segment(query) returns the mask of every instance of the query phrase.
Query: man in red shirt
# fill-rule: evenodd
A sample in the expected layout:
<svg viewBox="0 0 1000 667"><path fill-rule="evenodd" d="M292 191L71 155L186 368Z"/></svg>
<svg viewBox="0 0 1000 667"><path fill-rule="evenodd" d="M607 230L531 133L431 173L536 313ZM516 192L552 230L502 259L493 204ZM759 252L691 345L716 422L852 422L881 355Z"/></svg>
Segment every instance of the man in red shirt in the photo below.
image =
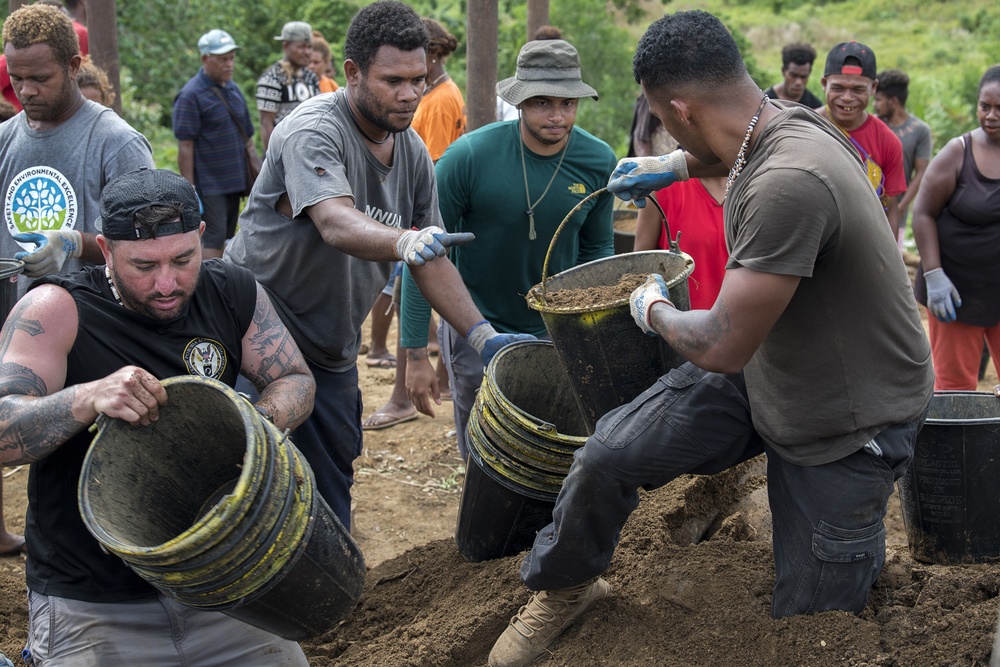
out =
<svg viewBox="0 0 1000 667"><path fill-rule="evenodd" d="M817 111L841 129L859 152L871 182L882 202L894 239L898 235L899 221L898 197L906 191L902 146L898 138L884 122L866 111L877 86L875 53L867 46L855 41L839 43L829 53L821 82L826 96L826 105Z"/></svg>

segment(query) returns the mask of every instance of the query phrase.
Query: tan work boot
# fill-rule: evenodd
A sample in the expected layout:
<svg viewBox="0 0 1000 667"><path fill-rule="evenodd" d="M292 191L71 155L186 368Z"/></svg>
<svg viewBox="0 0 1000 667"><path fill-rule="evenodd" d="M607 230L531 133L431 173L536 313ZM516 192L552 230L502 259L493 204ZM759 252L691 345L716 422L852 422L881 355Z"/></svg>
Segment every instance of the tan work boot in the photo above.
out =
<svg viewBox="0 0 1000 667"><path fill-rule="evenodd" d="M553 644L562 632L589 608L592 603L606 597L611 593L612 587L602 578L598 577L574 587L538 592L522 607L496 642L489 656L489 667L520 667L531 664Z"/></svg>

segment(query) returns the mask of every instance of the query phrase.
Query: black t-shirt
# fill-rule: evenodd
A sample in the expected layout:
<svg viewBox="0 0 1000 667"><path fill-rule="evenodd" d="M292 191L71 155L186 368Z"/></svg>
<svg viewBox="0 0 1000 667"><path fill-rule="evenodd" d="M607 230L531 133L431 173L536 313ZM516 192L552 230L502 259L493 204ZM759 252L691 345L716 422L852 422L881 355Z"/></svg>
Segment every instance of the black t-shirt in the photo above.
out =
<svg viewBox="0 0 1000 667"><path fill-rule="evenodd" d="M242 359L242 339L251 322L256 302L256 287L252 273L217 259L204 262L196 292L181 315L167 322L148 318L120 307L110 290L103 266L87 268L68 276L51 275L36 284L52 283L68 290L75 300L80 321L76 339L67 359L66 387L100 379L127 365L141 366L159 379L186 374L210 376L234 387ZM77 491L81 467L94 435L85 429L44 459L30 465L26 533L28 549L26 577L29 588L39 593L93 602L113 602L150 596L156 591L130 569L119 557L106 553L85 527L78 508Z"/></svg>
<svg viewBox="0 0 1000 667"><path fill-rule="evenodd" d="M798 103L808 107L814 109L824 106L823 100L821 100L807 89L805 89L802 98L798 102ZM764 92L770 99L775 100L779 99L775 91L773 86Z"/></svg>

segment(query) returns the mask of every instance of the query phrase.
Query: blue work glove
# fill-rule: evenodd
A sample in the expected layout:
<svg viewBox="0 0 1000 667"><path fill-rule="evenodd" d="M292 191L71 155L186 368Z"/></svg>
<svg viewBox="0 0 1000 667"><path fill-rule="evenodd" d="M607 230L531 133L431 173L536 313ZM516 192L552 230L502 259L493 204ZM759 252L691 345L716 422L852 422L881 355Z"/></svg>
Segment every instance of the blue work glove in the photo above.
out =
<svg viewBox="0 0 1000 667"><path fill-rule="evenodd" d="M956 288L941 268L938 268L923 272L927 290L927 310L942 322L953 322L957 318L956 309L962 305L962 300Z"/></svg>
<svg viewBox="0 0 1000 667"><path fill-rule="evenodd" d="M630 311L636 323L645 334L652 336L659 335L652 327L649 319L652 307L656 303L666 303L673 308L673 304L668 300L668 289L662 276L658 274L650 274L645 283L633 291L630 297Z"/></svg>
<svg viewBox="0 0 1000 667"><path fill-rule="evenodd" d="M445 256L450 247L467 244L475 239L475 235L471 233L448 233L440 227L432 226L423 229L404 231L395 242L396 256L408 265L422 266L433 259Z"/></svg>
<svg viewBox="0 0 1000 667"><path fill-rule="evenodd" d="M83 250L83 237L80 232L72 229L62 229L31 233L21 233L13 235L14 240L24 243L34 243L37 247L32 251L22 251L15 254L14 258L24 262L24 274L31 278L38 278L48 274L59 273L67 258L79 258Z"/></svg>
<svg viewBox="0 0 1000 667"><path fill-rule="evenodd" d="M488 321L484 320L473 326L465 336L465 341L479 353L484 366L488 366L493 357L505 346L512 343L537 339L532 334L502 334L497 332Z"/></svg>
<svg viewBox="0 0 1000 667"><path fill-rule="evenodd" d="M607 185L607 190L624 201L632 201L639 208L645 207L645 198L653 192L667 187L679 181L687 181L689 177L686 161L683 151L677 150L664 156L652 157L631 157L620 160Z"/></svg>

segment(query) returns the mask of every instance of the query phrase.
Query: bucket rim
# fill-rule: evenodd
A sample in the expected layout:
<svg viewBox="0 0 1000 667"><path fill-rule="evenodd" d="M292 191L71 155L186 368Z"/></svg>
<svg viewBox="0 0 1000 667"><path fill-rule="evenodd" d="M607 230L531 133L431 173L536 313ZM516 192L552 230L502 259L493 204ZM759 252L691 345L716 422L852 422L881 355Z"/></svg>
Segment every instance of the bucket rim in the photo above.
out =
<svg viewBox="0 0 1000 667"><path fill-rule="evenodd" d="M973 426L977 425L1000 424L1000 399L993 392L973 390L937 390L933 392L932 400L940 398L957 397L979 398L996 401L998 406L998 415L992 417L970 418L927 417L923 425L968 425Z"/></svg>
<svg viewBox="0 0 1000 667"><path fill-rule="evenodd" d="M672 288L684 281L690 276L694 268L694 258L682 251L662 250L650 250L606 257L573 267L557 274L548 277L545 284L560 276L577 270L582 267L617 261L621 262L624 257L632 258L653 255L665 255L678 256L685 259L685 270L665 283L668 289ZM630 296L625 297L608 303L596 304L583 307L551 307L539 298L544 283L538 283L531 288L525 298L530 308L544 314L548 313L559 314L580 314L614 310L624 305L629 304Z"/></svg>
<svg viewBox="0 0 1000 667"><path fill-rule="evenodd" d="M103 431L99 429L87 452L81 470L78 486L78 507L88 531L105 547L129 563L134 559L143 560L159 558L163 563L182 556L197 545L204 549L210 548L224 539L228 531L217 531L206 541L204 528L210 524L221 524L233 529L235 524L232 520L242 515L252 503L254 487L259 485L251 466L247 465L248 452L244 449L242 469L235 485L231 492L221 497L213 506L181 533L158 545L140 546L125 543L112 535L97 519L89 501L89 474L95 451L94 443ZM219 390L230 402L237 411L243 422L245 433L252 432L252 419L260 419L248 399L221 381L203 376L183 375L162 379L161 383L167 391L175 385L207 386ZM263 442L261 446L267 450L268 442ZM249 409L240 409L245 402Z"/></svg>
<svg viewBox="0 0 1000 667"><path fill-rule="evenodd" d="M21 274L24 268L24 263L22 260L10 258L0 258L0 280L9 278Z"/></svg>

